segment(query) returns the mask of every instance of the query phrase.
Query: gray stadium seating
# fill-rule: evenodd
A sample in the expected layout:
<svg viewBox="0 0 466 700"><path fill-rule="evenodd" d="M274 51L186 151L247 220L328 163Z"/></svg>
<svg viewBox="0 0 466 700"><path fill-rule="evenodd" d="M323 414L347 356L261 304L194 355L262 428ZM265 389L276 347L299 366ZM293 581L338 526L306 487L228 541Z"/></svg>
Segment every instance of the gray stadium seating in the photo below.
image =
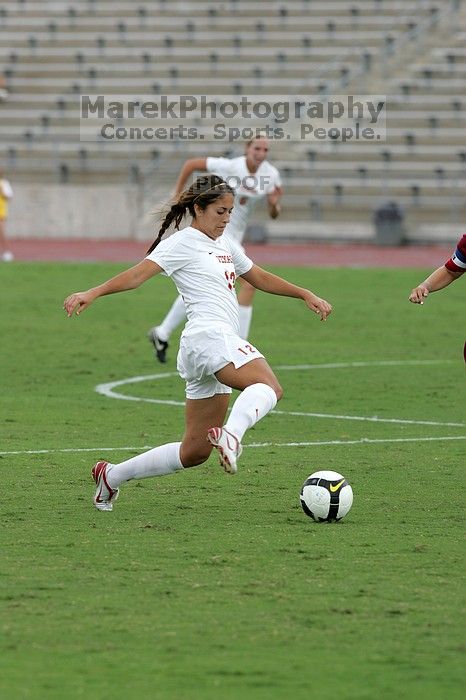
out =
<svg viewBox="0 0 466 700"><path fill-rule="evenodd" d="M173 183L178 169L186 157L242 153L241 144L191 142L187 143L79 141L79 94L157 95L162 94L257 95L320 95L349 94L388 95L387 142L302 142L273 142L271 159L282 171L286 193L282 220L272 226L273 231L305 231L308 223L371 222L374 209L386 200L396 200L404 208L410 225L459 224L464 217L466 90L466 11L460 0L307 0L271 1L267 3L243 0L177 2L85 0L46 2L4 1L0 13L0 59L8 95L1 96L0 157L11 180L17 183L57 183L86 185L138 183L147 194L158 179ZM131 125L140 126L145 122L136 118Z"/></svg>

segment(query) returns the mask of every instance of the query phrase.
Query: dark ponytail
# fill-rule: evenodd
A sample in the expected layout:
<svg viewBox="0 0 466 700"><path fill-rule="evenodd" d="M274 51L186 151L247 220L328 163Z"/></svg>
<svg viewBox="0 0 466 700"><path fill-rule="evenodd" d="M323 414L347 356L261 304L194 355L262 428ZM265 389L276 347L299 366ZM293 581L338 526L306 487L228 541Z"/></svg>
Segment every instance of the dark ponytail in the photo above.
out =
<svg viewBox="0 0 466 700"><path fill-rule="evenodd" d="M157 246L160 242L164 234L170 227L173 222L176 229L178 229L184 216L188 212L194 218L195 214L194 204L198 205L204 211L207 206L226 194L235 194L234 189L227 184L223 179L216 175L207 175L200 177L192 184L190 188L179 194L178 198L171 206L168 212L163 220L157 237L148 250L146 254L150 254Z"/></svg>

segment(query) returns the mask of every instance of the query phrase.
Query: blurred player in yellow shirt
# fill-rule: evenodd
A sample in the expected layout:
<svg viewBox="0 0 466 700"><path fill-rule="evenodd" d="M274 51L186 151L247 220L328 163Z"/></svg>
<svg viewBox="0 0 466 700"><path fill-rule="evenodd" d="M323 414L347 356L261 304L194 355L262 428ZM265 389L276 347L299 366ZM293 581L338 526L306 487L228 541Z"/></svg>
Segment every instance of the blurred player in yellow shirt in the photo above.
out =
<svg viewBox="0 0 466 700"><path fill-rule="evenodd" d="M13 191L9 182L3 176L0 172L0 254L3 262L11 262L14 258L13 253L7 249L6 234L6 222L8 215L8 204L13 195Z"/></svg>

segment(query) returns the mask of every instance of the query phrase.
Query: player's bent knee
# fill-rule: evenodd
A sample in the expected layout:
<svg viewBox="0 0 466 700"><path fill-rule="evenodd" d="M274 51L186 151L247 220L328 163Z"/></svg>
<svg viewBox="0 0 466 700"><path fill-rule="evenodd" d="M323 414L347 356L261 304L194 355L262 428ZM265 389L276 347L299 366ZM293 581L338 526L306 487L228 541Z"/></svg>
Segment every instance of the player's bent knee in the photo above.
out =
<svg viewBox="0 0 466 700"><path fill-rule="evenodd" d="M277 401L280 401L283 396L283 390L280 384L276 383L271 387L274 391L277 397Z"/></svg>
<svg viewBox="0 0 466 700"><path fill-rule="evenodd" d="M258 382L269 387L275 393L277 401L279 401L283 396L283 390L281 386L276 379L271 379L270 377L262 382Z"/></svg>

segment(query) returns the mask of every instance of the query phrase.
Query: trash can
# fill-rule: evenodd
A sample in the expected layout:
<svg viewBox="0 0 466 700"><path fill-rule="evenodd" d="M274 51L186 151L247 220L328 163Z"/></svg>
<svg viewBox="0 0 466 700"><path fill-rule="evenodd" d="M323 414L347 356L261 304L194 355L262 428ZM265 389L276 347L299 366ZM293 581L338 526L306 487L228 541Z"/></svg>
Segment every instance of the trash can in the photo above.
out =
<svg viewBox="0 0 466 700"><path fill-rule="evenodd" d="M406 229L404 219L404 213L399 205L393 201L389 201L380 206L374 211L375 239L376 243L381 246L396 246L406 244Z"/></svg>

